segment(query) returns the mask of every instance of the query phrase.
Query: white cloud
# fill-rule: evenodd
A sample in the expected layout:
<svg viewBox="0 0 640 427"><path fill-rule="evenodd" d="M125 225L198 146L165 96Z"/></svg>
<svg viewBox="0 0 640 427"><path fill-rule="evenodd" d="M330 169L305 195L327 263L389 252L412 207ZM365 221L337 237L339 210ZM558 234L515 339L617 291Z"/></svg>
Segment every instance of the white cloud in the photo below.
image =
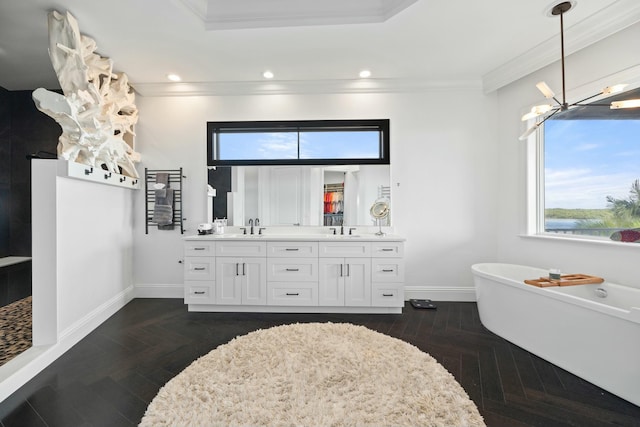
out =
<svg viewBox="0 0 640 427"><path fill-rule="evenodd" d="M588 144L584 144L576 146L575 151L590 151L596 149L600 147L600 144L590 143L586 143Z"/></svg>
<svg viewBox="0 0 640 427"><path fill-rule="evenodd" d="M547 169L545 173L545 208L573 208L594 209L607 208L606 197L611 196L618 198L627 198L632 182L637 178L626 172L608 175L594 174L588 169L571 169L555 171Z"/></svg>

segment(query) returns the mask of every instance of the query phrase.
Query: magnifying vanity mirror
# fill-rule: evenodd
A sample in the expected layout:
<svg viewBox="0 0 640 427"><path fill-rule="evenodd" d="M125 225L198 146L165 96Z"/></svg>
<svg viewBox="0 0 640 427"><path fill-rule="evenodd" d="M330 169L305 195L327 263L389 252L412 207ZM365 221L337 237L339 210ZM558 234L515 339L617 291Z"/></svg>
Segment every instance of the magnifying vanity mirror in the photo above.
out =
<svg viewBox="0 0 640 427"><path fill-rule="evenodd" d="M360 165L355 165L237 166L224 166L210 167L208 171L208 183L215 191L209 192L207 204L209 208L209 221L219 218L227 218L227 225L246 225L250 219L259 218L261 226L353 226L390 225L388 217L380 220L372 218L370 211L371 204L382 199L387 200L387 212L390 204L390 165Z"/></svg>
<svg viewBox="0 0 640 427"><path fill-rule="evenodd" d="M373 219L376 220L379 226L379 231L375 234L381 236L385 234L382 231L382 220L387 219L390 211L389 200L385 198L378 198L372 205L370 209L370 214Z"/></svg>

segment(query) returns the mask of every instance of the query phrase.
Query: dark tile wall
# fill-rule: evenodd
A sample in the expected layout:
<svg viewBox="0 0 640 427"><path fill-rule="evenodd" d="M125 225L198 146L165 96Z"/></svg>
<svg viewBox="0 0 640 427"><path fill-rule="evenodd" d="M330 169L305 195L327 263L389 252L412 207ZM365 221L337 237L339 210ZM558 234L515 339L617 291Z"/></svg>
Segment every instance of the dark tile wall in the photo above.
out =
<svg viewBox="0 0 640 427"><path fill-rule="evenodd" d="M37 109L32 99L32 91L7 91L0 88L0 230L0 236L3 242L0 246L0 256L31 256L31 163L27 156L42 151L55 153L61 129L54 120Z"/></svg>
<svg viewBox="0 0 640 427"><path fill-rule="evenodd" d="M10 115L10 92L0 87L0 257L9 256L9 196L11 176L10 171L11 158Z"/></svg>
<svg viewBox="0 0 640 427"><path fill-rule="evenodd" d="M0 306L4 306L28 296L32 294L32 262L28 261L0 268Z"/></svg>
<svg viewBox="0 0 640 427"><path fill-rule="evenodd" d="M231 192L231 167L219 166L214 170L208 170L208 184L217 190L217 196L213 198L213 219L220 218L227 218L227 192Z"/></svg>

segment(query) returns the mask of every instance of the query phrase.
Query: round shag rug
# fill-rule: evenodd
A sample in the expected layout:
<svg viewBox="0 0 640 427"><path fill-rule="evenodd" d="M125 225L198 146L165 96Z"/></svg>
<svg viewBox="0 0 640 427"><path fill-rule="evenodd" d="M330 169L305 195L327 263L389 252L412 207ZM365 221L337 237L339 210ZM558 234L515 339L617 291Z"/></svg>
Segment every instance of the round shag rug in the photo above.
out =
<svg viewBox="0 0 640 427"><path fill-rule="evenodd" d="M197 360L164 386L148 407L139 426L410 426L485 426L484 422L475 405L450 373L430 356L410 344L363 327L349 324L310 323L279 326L238 337Z"/></svg>

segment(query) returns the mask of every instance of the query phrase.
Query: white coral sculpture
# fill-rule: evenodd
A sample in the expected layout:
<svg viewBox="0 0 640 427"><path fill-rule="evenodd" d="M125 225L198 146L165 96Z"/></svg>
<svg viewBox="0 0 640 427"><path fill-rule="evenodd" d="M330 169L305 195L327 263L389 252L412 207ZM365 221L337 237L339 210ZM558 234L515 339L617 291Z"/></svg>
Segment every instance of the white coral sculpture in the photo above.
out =
<svg viewBox="0 0 640 427"><path fill-rule="evenodd" d="M135 94L129 83L125 73L113 73L113 63L109 58L105 58L96 53L96 41L80 33L77 20L68 12L64 15L52 10L48 15L49 37L49 55L64 95L41 88L36 89L32 95L37 108L57 121L62 130L57 149L58 157L94 167L106 167L109 171L139 178L134 163L140 161L140 156L127 141L133 141L134 127L138 119L138 112L135 102Z"/></svg>

